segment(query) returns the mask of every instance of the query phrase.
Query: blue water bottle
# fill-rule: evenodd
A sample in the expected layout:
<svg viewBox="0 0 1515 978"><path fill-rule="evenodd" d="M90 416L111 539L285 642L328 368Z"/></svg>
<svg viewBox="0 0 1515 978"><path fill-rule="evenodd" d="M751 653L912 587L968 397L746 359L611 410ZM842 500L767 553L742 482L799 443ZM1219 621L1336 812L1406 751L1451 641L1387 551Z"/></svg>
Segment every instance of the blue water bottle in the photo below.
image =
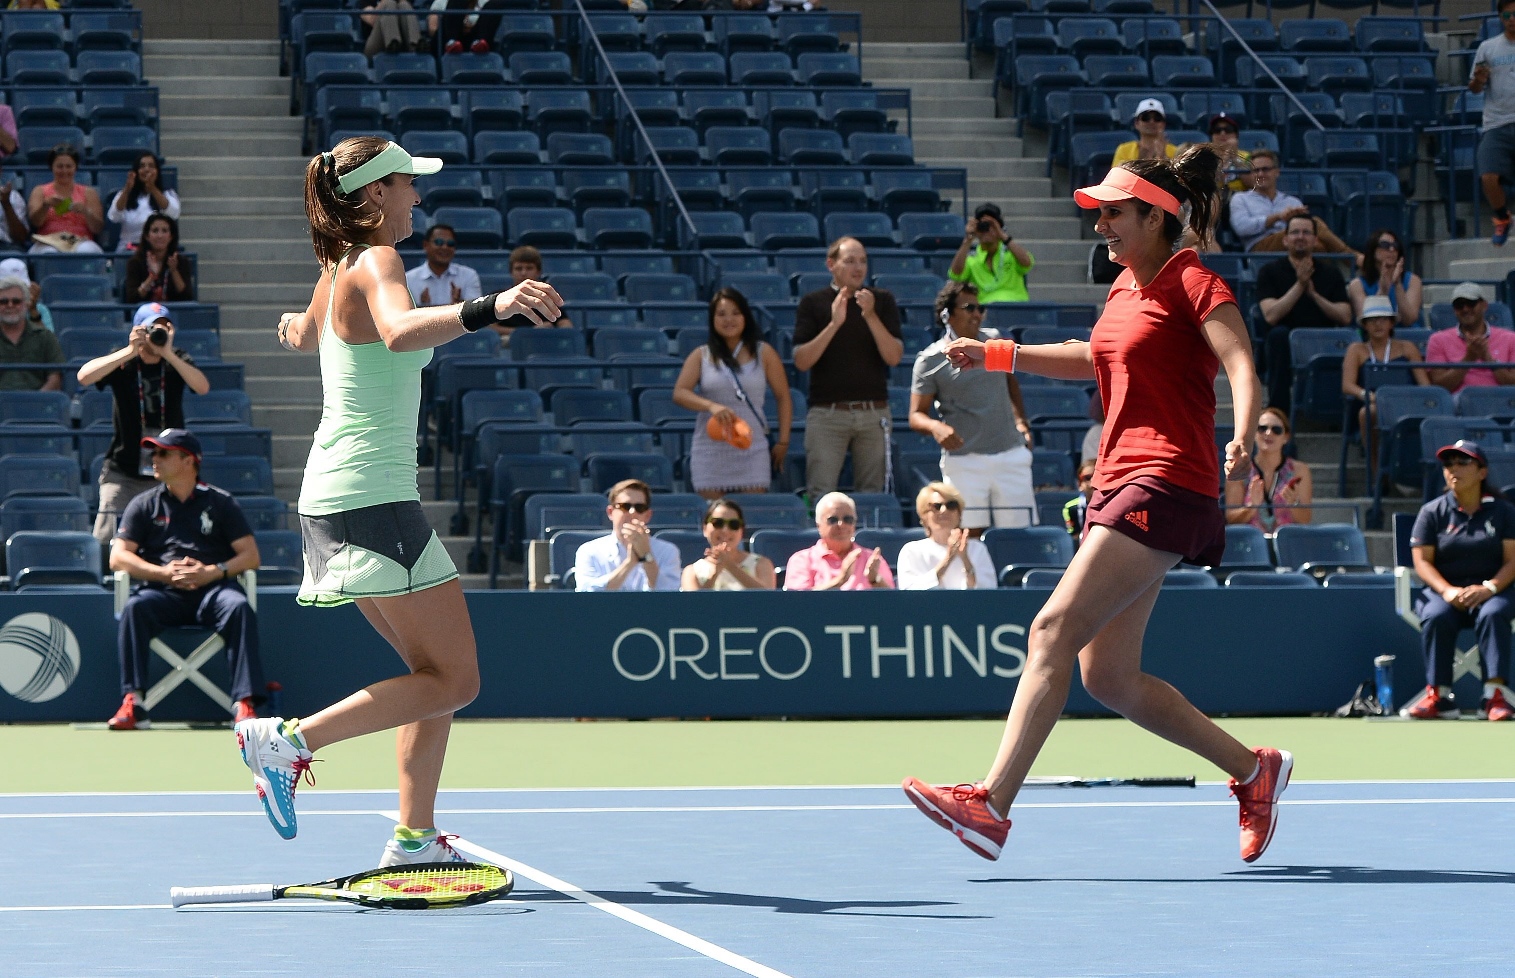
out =
<svg viewBox="0 0 1515 978"><path fill-rule="evenodd" d="M1374 660L1376 688L1378 700L1382 709L1382 715L1392 715L1393 709L1393 666L1396 657L1391 654L1377 656Z"/></svg>

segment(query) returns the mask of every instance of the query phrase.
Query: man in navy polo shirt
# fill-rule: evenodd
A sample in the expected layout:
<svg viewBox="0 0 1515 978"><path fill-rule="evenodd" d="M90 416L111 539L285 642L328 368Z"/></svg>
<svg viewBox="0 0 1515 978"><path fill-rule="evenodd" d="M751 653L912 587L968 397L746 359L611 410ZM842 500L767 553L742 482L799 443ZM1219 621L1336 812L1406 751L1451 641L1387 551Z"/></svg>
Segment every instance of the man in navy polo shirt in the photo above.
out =
<svg viewBox="0 0 1515 978"><path fill-rule="evenodd" d="M231 696L236 702L235 721L252 718L264 684L258 650L257 618L235 576L259 566L260 558L252 532L233 495L198 481L202 447L194 434L182 428L170 428L140 440L143 447L152 449L152 468L159 485L135 497L122 514L109 557L112 571L125 571L142 583L124 607L119 626L119 647L124 701L108 725L112 730L130 730L148 725L142 695L147 683L151 640L169 628L196 625L214 629L226 643L232 679Z"/></svg>

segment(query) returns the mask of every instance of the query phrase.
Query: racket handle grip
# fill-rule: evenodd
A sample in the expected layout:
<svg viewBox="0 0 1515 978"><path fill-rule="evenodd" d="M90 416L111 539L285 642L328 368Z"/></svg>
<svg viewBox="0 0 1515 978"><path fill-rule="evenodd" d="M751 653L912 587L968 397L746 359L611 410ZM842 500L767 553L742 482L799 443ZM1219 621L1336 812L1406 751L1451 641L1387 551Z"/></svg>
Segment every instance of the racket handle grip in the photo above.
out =
<svg viewBox="0 0 1515 978"><path fill-rule="evenodd" d="M171 902L174 907L195 904L228 903L270 901L275 899L275 888L273 884L251 884L232 886L177 887L171 888Z"/></svg>

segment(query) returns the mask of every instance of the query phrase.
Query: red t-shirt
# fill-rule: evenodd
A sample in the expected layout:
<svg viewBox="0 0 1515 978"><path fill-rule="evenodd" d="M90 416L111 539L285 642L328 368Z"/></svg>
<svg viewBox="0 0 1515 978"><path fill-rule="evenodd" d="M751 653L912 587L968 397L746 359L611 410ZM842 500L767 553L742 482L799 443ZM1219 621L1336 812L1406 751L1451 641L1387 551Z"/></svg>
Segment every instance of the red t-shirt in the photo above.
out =
<svg viewBox="0 0 1515 978"><path fill-rule="evenodd" d="M1137 287L1130 269L1123 270L1113 284L1103 313L1092 331L1091 353L1106 418L1093 483L1096 488L1109 491L1142 476L1155 476L1170 484L1213 497L1219 497L1219 462L1214 438L1216 402L1214 388L1219 362L1202 333L1201 325L1221 304L1237 302L1223 278L1203 266L1192 249L1183 249L1170 259L1146 289Z"/></svg>

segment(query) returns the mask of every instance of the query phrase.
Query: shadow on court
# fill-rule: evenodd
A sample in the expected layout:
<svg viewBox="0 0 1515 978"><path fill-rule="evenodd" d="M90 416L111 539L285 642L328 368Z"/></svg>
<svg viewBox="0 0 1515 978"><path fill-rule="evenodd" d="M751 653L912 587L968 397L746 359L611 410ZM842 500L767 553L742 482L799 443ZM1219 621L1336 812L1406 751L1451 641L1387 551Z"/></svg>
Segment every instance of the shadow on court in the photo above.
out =
<svg viewBox="0 0 1515 978"><path fill-rule="evenodd" d="M1358 866L1281 866L1239 870L1217 876L1196 878L1168 877L1012 877L969 880L973 883L1102 883L1203 884L1221 882L1375 884L1463 884L1472 883L1515 884L1515 873L1494 871L1381 869Z"/></svg>
<svg viewBox="0 0 1515 978"><path fill-rule="evenodd" d="M928 919L988 919L981 915L966 915L886 912L897 910L957 905L947 901L829 901L698 889L688 882L668 881L653 881L649 884L659 889L648 891L618 891L597 889L590 892L617 904L639 906L724 906L772 910L777 913L808 915L906 917ZM574 900L570 895L548 890L518 890L509 897L514 901L534 903L561 903Z"/></svg>

